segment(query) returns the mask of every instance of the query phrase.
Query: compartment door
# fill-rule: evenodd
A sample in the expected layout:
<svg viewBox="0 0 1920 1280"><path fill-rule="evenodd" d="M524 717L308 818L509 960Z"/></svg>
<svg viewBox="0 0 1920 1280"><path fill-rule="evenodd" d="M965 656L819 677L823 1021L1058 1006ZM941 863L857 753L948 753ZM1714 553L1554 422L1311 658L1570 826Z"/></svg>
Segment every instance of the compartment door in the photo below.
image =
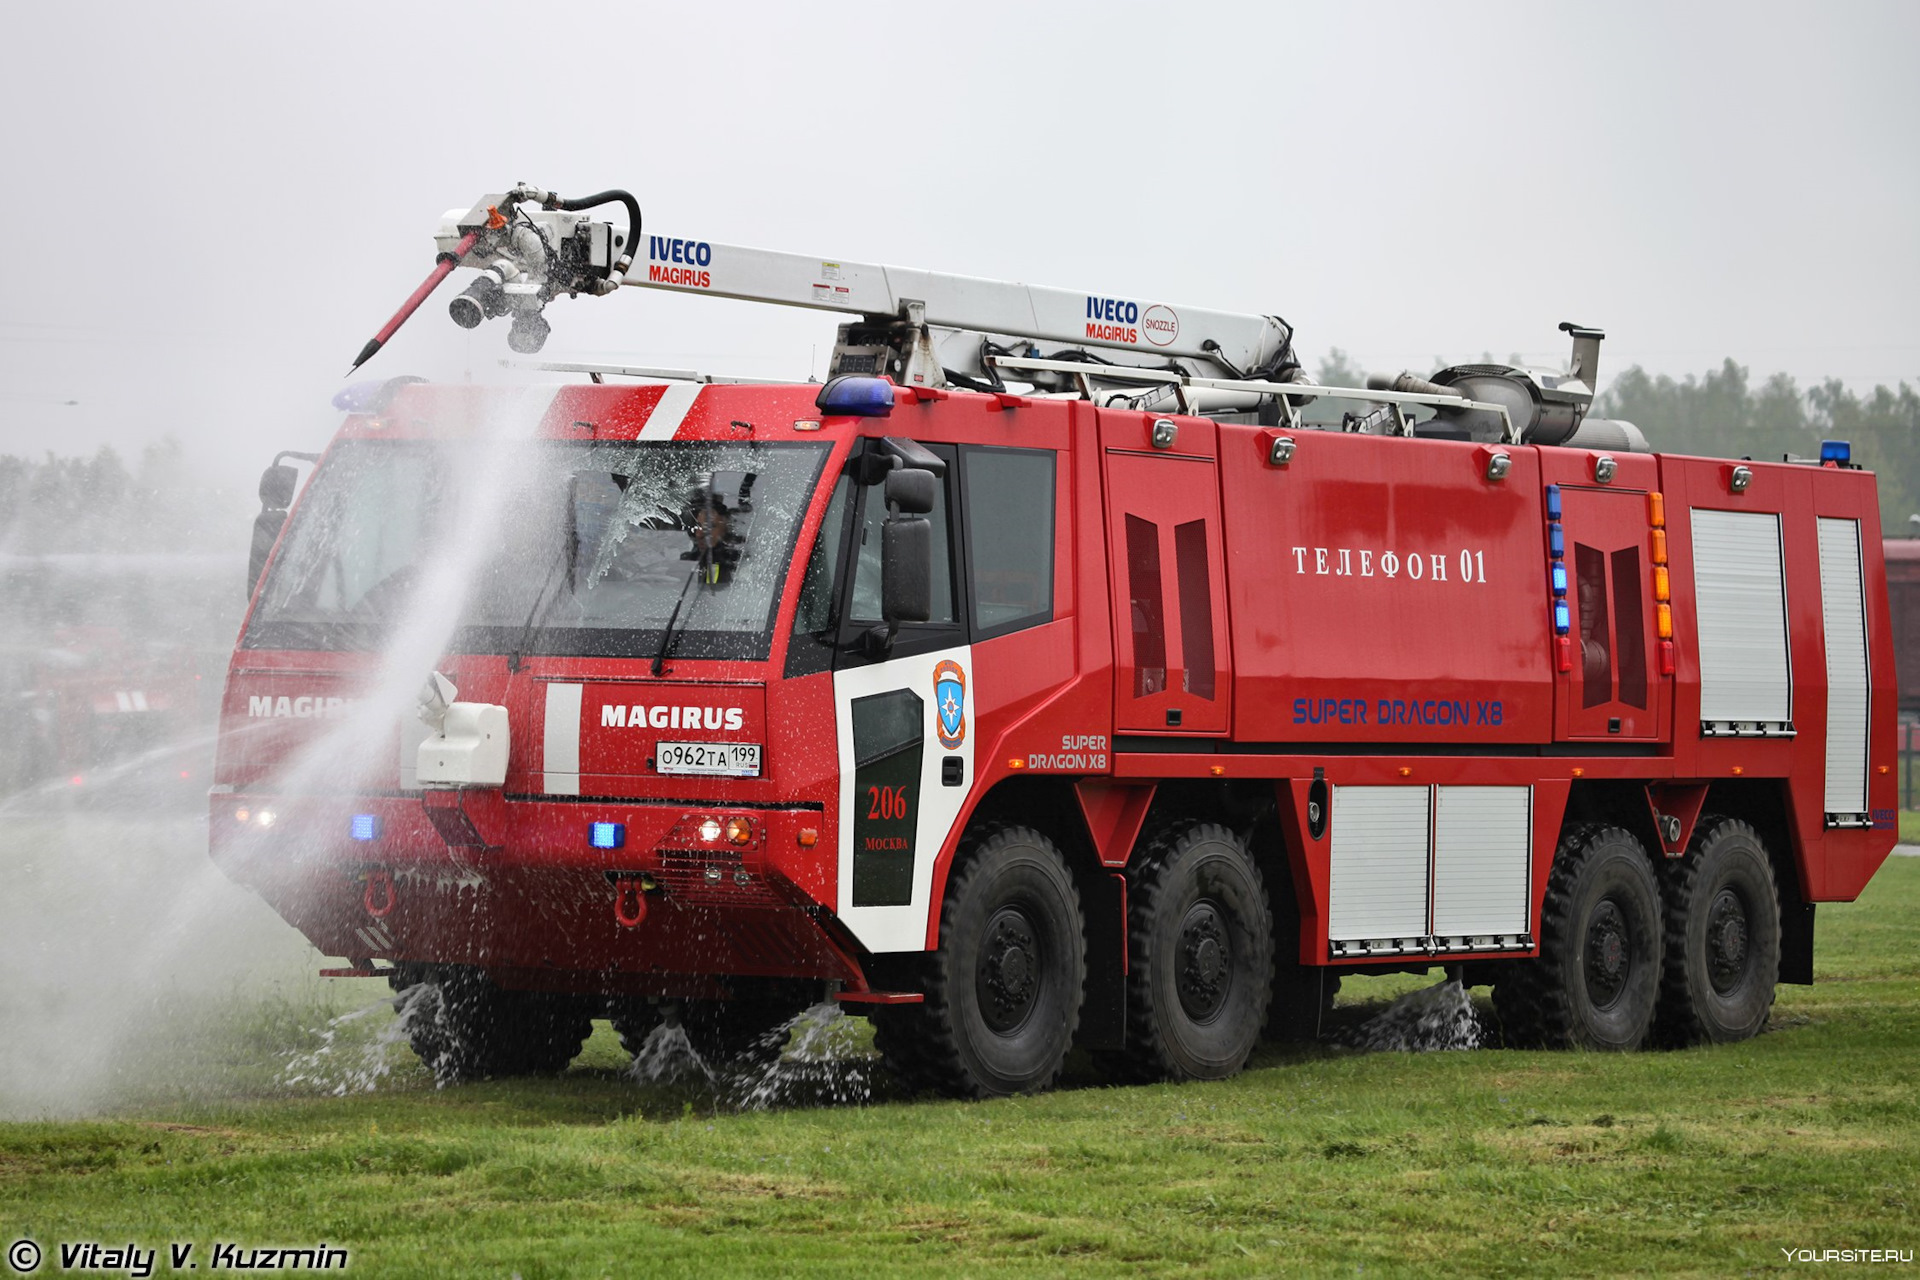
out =
<svg viewBox="0 0 1920 1280"><path fill-rule="evenodd" d="M1216 464L1209 458L1109 451L1106 461L1109 496L1111 558L1116 618L1116 729L1123 733L1220 733L1229 727L1230 668L1225 611L1226 594Z"/></svg>
<svg viewBox="0 0 1920 1280"><path fill-rule="evenodd" d="M1776 513L1695 509L1691 512L1701 679L1702 735L1792 736L1792 686L1780 520Z"/></svg>
<svg viewBox="0 0 1920 1280"><path fill-rule="evenodd" d="M1562 739L1647 740L1658 737L1661 700L1668 686L1654 665L1654 601L1648 501L1645 492L1563 488L1567 597L1572 617L1572 670L1558 675L1559 735Z"/></svg>
<svg viewBox="0 0 1920 1280"><path fill-rule="evenodd" d="M1829 826L1870 826L1870 812L1867 800L1870 684L1858 520L1822 517L1817 520L1828 693L1827 704L1825 790L1824 808Z"/></svg>

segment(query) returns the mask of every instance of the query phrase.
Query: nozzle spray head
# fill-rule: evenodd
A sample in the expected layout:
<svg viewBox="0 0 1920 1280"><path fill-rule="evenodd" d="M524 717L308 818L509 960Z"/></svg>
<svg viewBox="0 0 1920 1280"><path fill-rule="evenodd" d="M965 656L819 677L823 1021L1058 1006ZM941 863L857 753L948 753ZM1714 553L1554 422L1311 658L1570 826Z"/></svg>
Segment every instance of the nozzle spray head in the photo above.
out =
<svg viewBox="0 0 1920 1280"><path fill-rule="evenodd" d="M453 682L436 669L426 681L417 697L417 714L422 722L437 732L442 730L449 705L457 700L458 692Z"/></svg>

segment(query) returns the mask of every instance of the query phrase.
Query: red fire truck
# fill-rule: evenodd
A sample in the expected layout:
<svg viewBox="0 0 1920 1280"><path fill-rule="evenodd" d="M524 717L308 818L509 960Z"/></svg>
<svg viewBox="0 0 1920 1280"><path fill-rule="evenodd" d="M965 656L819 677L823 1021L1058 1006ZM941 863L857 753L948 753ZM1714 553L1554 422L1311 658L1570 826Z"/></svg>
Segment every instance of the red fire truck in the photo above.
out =
<svg viewBox="0 0 1920 1280"><path fill-rule="evenodd" d="M462 324L511 313L520 350L545 336L541 307L560 293L607 293L620 283L841 310L843 325L826 385L763 385L637 367L551 365L587 379L527 389L438 386L404 378L343 393L348 414L302 492L257 585L224 699L212 849L324 953L433 992L437 1013L415 1021L414 1045L444 1077L561 1069L598 1015L632 1042L674 1017L704 1053L766 1046L765 1033L824 995L870 1017L888 1063L913 1081L961 1096L1044 1090L1076 1042L1122 1077L1217 1078L1237 1072L1262 1035L1310 1034L1339 974L1442 967L1487 983L1510 1042L1630 1050L1660 1040L1738 1040L1767 1021L1776 982L1812 981L1814 903L1854 899L1893 844L1897 715L1874 481L1836 444L1806 466L1653 455L1630 426L1588 418L1600 335L1574 326L1572 368L1549 374L1488 364L1360 389L1313 386L1291 358L1291 329L1275 319L650 237L620 192L572 203L526 187L453 214L431 285L457 265L480 268L453 308ZM380 704L395 639L423 620L445 625L419 709ZM618 198L630 211L625 232L582 211ZM1310 426L1304 405L1351 403L1341 420ZM269 486L269 540L292 477Z"/></svg>

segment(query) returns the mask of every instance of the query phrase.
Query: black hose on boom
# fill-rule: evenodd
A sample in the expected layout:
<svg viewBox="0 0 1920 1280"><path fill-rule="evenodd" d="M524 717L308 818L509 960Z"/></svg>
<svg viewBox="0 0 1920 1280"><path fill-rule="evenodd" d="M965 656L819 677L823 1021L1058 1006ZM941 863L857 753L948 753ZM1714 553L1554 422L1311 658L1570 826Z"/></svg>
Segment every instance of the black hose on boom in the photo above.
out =
<svg viewBox="0 0 1920 1280"><path fill-rule="evenodd" d="M570 212L581 211L616 202L624 205L629 217L629 231L623 252L609 267L603 278L617 283L631 265L642 230L642 213L635 197L623 190L614 189L575 199L566 199L550 192L543 204L546 208Z"/></svg>

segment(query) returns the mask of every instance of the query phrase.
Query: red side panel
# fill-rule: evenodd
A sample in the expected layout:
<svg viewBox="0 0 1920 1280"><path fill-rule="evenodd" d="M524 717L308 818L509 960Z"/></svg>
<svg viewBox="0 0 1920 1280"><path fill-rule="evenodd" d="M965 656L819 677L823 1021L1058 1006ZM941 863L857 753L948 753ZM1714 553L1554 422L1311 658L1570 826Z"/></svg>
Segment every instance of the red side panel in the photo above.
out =
<svg viewBox="0 0 1920 1280"><path fill-rule="evenodd" d="M1230 601L1240 703L1234 731L1239 740L1291 742L1547 742L1552 737L1551 607L1537 450L1513 448L1507 478L1486 480L1488 449L1472 444L1302 431L1288 466L1268 463L1268 430L1224 425L1220 430Z"/></svg>

